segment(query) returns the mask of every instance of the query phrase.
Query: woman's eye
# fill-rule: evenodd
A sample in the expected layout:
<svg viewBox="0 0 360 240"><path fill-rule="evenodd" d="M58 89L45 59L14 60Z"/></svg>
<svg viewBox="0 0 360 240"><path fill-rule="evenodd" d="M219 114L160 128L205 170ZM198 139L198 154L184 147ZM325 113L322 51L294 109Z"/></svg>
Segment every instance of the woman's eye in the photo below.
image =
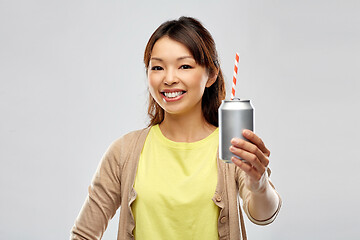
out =
<svg viewBox="0 0 360 240"><path fill-rule="evenodd" d="M190 69L193 68L189 65L183 65L179 68L182 69Z"/></svg>
<svg viewBox="0 0 360 240"><path fill-rule="evenodd" d="M151 70L160 71L158 70L163 70L163 68L159 66L155 66L151 68Z"/></svg>

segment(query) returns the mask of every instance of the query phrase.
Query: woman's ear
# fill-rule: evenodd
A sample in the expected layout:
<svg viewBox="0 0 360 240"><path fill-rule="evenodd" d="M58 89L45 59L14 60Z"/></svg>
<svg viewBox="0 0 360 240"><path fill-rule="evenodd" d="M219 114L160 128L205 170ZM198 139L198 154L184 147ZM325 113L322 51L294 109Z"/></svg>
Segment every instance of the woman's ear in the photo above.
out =
<svg viewBox="0 0 360 240"><path fill-rule="evenodd" d="M214 74L213 73L211 77L210 75L206 84L206 86L207 88L212 86L213 82L214 84L216 80L219 72L219 69L217 69L217 70Z"/></svg>

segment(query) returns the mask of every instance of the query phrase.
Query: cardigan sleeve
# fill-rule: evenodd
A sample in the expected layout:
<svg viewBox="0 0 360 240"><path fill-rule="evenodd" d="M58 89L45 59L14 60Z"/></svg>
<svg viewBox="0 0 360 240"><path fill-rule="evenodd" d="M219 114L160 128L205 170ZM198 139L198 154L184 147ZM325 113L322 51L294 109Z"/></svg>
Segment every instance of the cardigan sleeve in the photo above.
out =
<svg viewBox="0 0 360 240"><path fill-rule="evenodd" d="M264 220L258 220L253 218L249 212L248 205L250 198L250 191L245 185L245 172L243 171L239 168L237 168L237 172L239 188L239 194L243 202L243 209L247 216L250 221L258 225L267 225L273 222L276 218L279 212L281 207L282 201L279 194L275 191L279 198L279 204L277 209L273 215L268 219ZM269 178L269 182L272 188L275 190L275 188ZM271 172L271 171L268 167L267 172L268 176L270 176Z"/></svg>
<svg viewBox="0 0 360 240"><path fill-rule="evenodd" d="M115 144L112 144L102 158L93 177L91 184L88 189L88 194L80 212L71 231L71 240L90 240L101 239L110 219L115 215L116 211L120 206L121 198L120 169L119 162L119 154L116 154L116 149Z"/></svg>

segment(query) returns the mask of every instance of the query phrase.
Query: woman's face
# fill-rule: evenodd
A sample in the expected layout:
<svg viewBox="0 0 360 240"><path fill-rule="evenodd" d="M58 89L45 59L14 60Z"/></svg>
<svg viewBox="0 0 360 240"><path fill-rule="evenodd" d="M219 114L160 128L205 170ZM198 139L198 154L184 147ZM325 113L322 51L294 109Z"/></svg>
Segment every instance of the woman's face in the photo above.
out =
<svg viewBox="0 0 360 240"><path fill-rule="evenodd" d="M152 96L159 105L163 108L166 113L173 114L180 114L187 113L190 111L201 111L201 101L205 88L210 86L216 79L210 79L205 68L197 64L191 53L186 46L181 43L171 39L166 36L159 39L153 47L149 64L148 73L149 90Z"/></svg>

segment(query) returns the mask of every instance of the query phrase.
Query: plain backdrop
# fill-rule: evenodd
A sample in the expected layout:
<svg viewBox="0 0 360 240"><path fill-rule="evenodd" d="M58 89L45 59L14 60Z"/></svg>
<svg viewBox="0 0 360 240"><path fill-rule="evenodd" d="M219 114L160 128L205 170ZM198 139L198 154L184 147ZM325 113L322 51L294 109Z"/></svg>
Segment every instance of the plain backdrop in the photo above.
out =
<svg viewBox="0 0 360 240"><path fill-rule="evenodd" d="M256 131L271 151L272 180L283 199L283 206L277 220L269 226L261 227L246 221L249 239L301 240L306 239L359 239L360 210L359 177L359 130L360 2L356 0L310 0L204 1L189 0L175 1L122 1L66 0L58 1L36 0L0 0L0 222L0 238L6 240L68 239L70 230L87 194L87 188L102 156L111 142L127 132L147 126L147 81L142 60L144 48L151 34L161 23L184 15L198 18L212 34L216 42L222 68L226 77L228 95L230 91L235 51L240 53L237 95L241 98L251 99L256 109ZM103 239L116 239L119 213L110 222Z"/></svg>

